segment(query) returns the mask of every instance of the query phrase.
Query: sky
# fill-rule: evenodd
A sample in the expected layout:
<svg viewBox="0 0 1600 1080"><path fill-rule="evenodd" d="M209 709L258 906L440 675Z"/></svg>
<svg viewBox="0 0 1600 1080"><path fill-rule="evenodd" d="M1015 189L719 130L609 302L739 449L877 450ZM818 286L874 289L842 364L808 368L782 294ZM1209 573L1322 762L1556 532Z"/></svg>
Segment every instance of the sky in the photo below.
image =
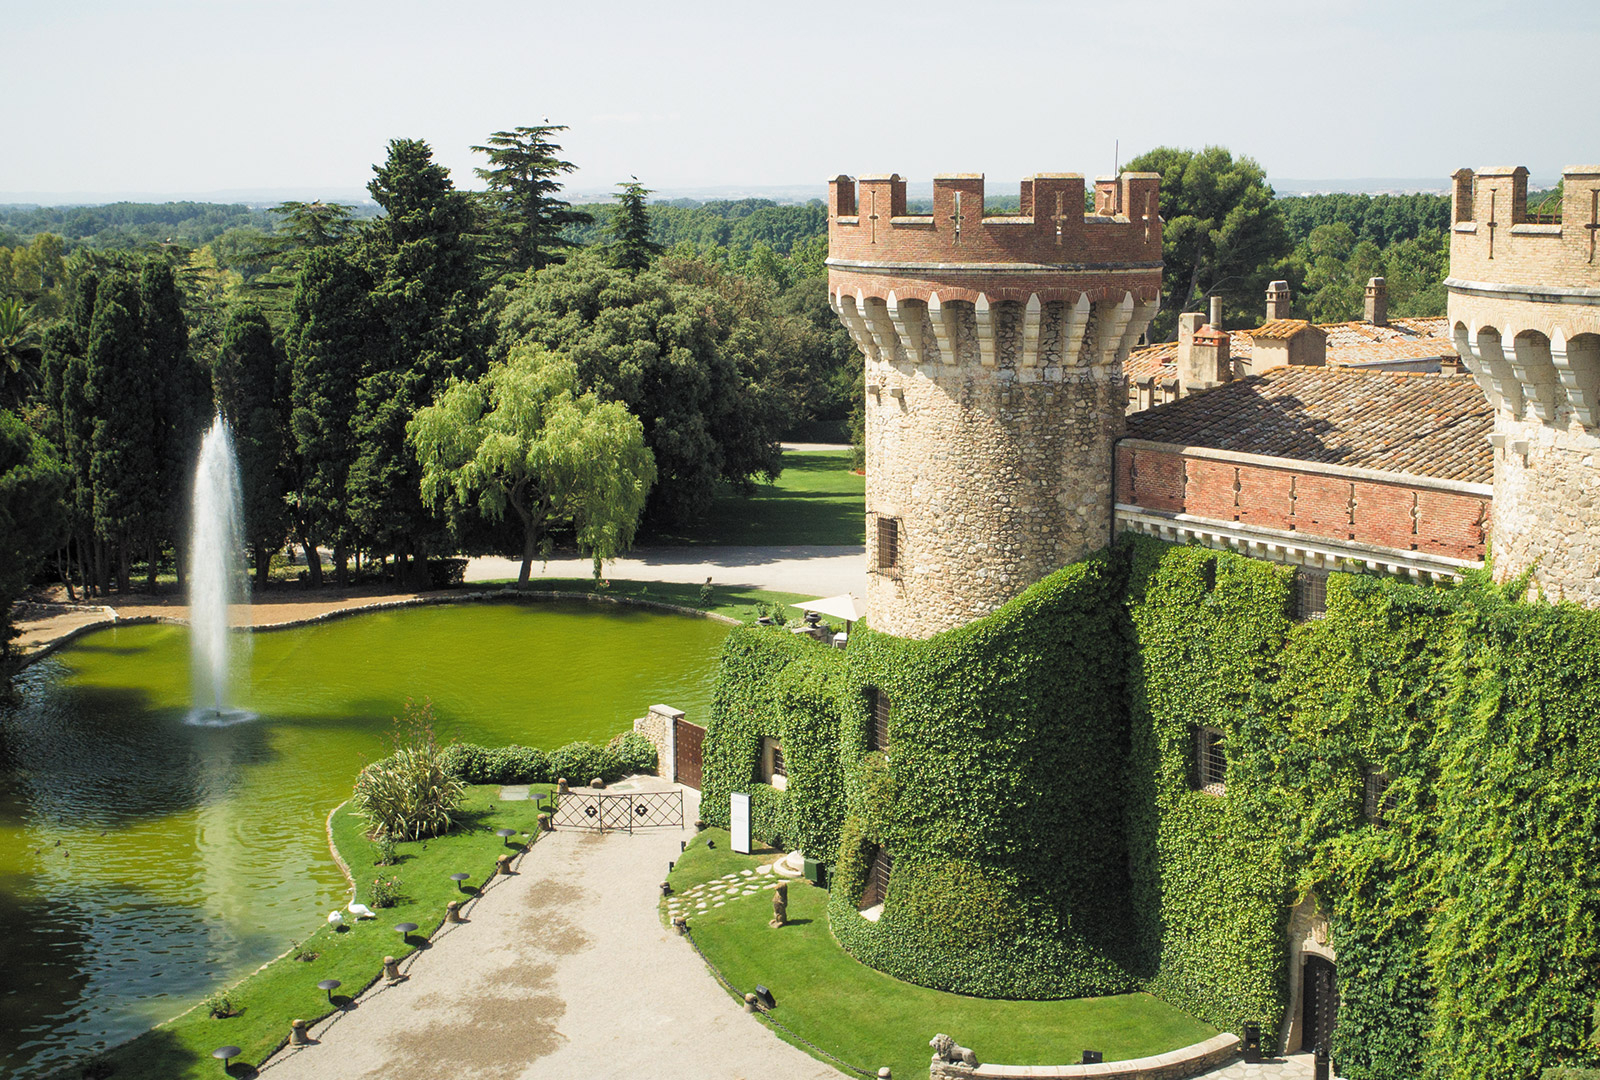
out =
<svg viewBox="0 0 1600 1080"><path fill-rule="evenodd" d="M633 175L657 191L814 184L820 197L830 174L897 172L916 183L940 172L984 172L998 194L1033 172L1101 174L1154 145L1222 145L1258 160L1274 178L1444 178L1461 165L1528 165L1536 179L1600 158L1600 109L1593 108L1589 72L1600 41L1600 5L1590 0L1454 0L1448 3L1191 0L1080 3L1007 0L902 3L502 2L138 0L0 0L6 59L0 66L0 201L18 193L187 193L252 189L359 192L392 137L425 138L462 187L478 187L471 147L496 130L547 121L564 125L571 191L604 191Z"/></svg>

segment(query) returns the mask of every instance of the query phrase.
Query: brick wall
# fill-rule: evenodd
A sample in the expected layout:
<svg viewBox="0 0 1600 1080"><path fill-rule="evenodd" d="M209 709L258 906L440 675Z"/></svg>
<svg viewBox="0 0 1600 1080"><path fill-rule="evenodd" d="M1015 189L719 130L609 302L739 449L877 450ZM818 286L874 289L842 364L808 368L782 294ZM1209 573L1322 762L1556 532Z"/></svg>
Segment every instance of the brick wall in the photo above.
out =
<svg viewBox="0 0 1600 1080"><path fill-rule="evenodd" d="M1393 482L1309 470L1287 460L1282 468L1237 462L1175 451L1117 446L1117 501L1147 510L1185 514L1214 521L1229 522L1400 551L1412 551L1472 561L1483 560L1490 505L1489 496L1445 491L1399 480Z"/></svg>
<svg viewBox="0 0 1600 1080"><path fill-rule="evenodd" d="M1527 210L1527 169L1501 169L1463 170L1457 174L1451 245L1450 275L1455 279L1525 285L1557 284L1567 287L1600 287L1600 259L1594 255L1595 229L1589 228L1599 215L1600 166L1574 166L1564 172L1560 223L1531 222Z"/></svg>

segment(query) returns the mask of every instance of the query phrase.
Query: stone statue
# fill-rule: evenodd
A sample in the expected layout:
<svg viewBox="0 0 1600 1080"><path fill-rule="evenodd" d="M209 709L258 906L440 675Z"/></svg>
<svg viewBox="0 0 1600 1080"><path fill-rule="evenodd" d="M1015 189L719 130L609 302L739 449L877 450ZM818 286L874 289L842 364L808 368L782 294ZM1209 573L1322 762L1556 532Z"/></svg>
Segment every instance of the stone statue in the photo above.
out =
<svg viewBox="0 0 1600 1080"><path fill-rule="evenodd" d="M935 1051L931 1061L935 1064L952 1064L975 1068L978 1064L975 1054L971 1049L959 1045L947 1034L939 1033L931 1040L929 1045Z"/></svg>
<svg viewBox="0 0 1600 1080"><path fill-rule="evenodd" d="M772 928L779 928L787 925L787 882L778 886L773 892L773 918L769 924Z"/></svg>

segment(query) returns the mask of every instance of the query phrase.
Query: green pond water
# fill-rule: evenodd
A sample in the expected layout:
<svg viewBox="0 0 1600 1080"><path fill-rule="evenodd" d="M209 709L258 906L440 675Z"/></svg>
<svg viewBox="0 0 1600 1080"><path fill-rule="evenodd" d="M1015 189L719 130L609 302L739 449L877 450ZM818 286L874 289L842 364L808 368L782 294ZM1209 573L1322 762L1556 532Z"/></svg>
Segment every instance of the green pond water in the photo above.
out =
<svg viewBox="0 0 1600 1080"><path fill-rule="evenodd" d="M283 951L345 901L345 885L326 848L324 817L348 795L359 768L386 753L391 723L408 697L432 699L440 739L553 748L577 738L603 742L659 701L704 718L725 626L710 620L576 604L431 607L362 615L326 624L240 637L250 653L235 701L256 718L222 728L191 723L188 633L179 626L135 626L101 631L25 671L0 714L0 1076L35 1076L71 1057L117 1043L178 1012Z"/></svg>

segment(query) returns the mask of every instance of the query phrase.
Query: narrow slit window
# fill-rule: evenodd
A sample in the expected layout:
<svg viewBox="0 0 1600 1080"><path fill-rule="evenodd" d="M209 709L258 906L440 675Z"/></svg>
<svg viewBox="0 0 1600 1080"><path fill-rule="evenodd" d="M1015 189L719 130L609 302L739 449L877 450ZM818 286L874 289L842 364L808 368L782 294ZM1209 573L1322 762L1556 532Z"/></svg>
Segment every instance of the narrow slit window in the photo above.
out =
<svg viewBox="0 0 1600 1080"><path fill-rule="evenodd" d="M890 746L889 724L892 705L889 696L879 688L871 688L868 692L868 701L870 714L868 732L868 751L887 751Z"/></svg>
<svg viewBox="0 0 1600 1080"><path fill-rule="evenodd" d="M865 884L858 909L864 910L882 905L886 899L892 867L892 858L888 852L880 846L874 846L869 857Z"/></svg>
<svg viewBox="0 0 1600 1080"><path fill-rule="evenodd" d="M1216 728L1202 727L1197 730L1195 738L1196 772L1196 785L1198 790L1218 796L1225 794L1226 772L1227 766L1223 732Z"/></svg>
<svg viewBox="0 0 1600 1080"><path fill-rule="evenodd" d="M890 517L878 517L877 522L877 567L881 570L897 570L899 566L899 519Z"/></svg>
<svg viewBox="0 0 1600 1080"><path fill-rule="evenodd" d="M1398 798L1390 789L1390 777L1383 771L1376 769L1367 769L1364 775L1364 790L1363 794L1364 814L1367 820L1377 825L1387 825L1390 821Z"/></svg>
<svg viewBox="0 0 1600 1080"><path fill-rule="evenodd" d="M782 746L775 743L771 749L771 775L781 777L787 777L787 769Z"/></svg>

